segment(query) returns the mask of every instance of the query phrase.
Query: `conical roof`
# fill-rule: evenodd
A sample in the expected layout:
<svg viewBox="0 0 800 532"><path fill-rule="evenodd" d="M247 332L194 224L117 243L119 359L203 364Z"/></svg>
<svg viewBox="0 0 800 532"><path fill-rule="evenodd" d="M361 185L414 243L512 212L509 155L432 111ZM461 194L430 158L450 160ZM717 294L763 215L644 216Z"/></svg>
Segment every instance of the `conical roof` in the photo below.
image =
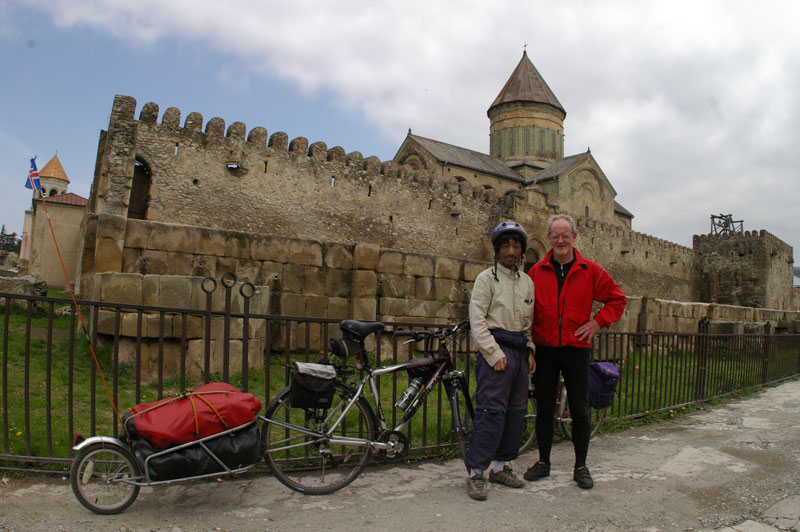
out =
<svg viewBox="0 0 800 532"><path fill-rule="evenodd" d="M566 112L528 57L527 52L523 50L523 55L519 63L501 91L490 107L489 111L496 106L504 103L520 101L524 101L548 104L557 108L566 114Z"/></svg>
<svg viewBox="0 0 800 532"><path fill-rule="evenodd" d="M64 169L57 155L54 155L53 157L39 172L40 177L54 178L62 180L68 183L70 182Z"/></svg>

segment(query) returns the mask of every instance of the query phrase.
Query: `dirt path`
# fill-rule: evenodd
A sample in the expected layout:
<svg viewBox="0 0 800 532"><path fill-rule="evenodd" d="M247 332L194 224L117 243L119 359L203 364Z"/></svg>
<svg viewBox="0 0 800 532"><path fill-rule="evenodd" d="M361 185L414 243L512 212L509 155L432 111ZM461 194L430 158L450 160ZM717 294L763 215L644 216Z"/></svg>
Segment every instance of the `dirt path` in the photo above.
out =
<svg viewBox="0 0 800 532"><path fill-rule="evenodd" d="M241 531L351 530L444 531L525 530L660 531L713 529L736 524L736 530L800 530L800 381L792 381L748 399L714 407L670 421L597 437L590 448L590 464L596 483L594 490L580 490L571 479L572 446L561 443L554 447L552 476L518 491L491 485L488 502L474 502L465 495L463 467L457 460L368 469L357 481L334 495L318 497L304 496L290 491L268 476L144 489L133 506L120 516L104 517L89 513L74 499L66 479L7 479L0 483L0 531L81 531L85 530L190 532L197 531ZM517 460L516 469L521 472L536 460L530 452Z"/></svg>

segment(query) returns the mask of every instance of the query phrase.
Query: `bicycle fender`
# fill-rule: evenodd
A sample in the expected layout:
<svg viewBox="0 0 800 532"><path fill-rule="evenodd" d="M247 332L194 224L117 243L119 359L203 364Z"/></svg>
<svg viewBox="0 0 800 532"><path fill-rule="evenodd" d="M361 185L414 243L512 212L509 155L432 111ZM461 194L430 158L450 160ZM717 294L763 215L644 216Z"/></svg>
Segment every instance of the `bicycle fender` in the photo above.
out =
<svg viewBox="0 0 800 532"><path fill-rule="evenodd" d="M97 443L101 443L111 447L118 447L130 452L130 447L120 440L112 437L104 436L92 436L73 446L72 451L79 451L85 447Z"/></svg>

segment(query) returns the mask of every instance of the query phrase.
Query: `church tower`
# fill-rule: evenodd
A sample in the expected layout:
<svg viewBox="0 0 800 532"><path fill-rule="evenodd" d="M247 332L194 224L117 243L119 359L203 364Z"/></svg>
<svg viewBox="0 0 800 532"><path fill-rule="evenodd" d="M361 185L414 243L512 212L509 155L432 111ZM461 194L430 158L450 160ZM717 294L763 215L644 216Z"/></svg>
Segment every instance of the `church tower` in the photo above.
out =
<svg viewBox="0 0 800 532"><path fill-rule="evenodd" d="M67 193L68 186L70 182L64 169L57 155L54 155L50 161L39 171L40 180L42 189L42 194L47 197L59 195Z"/></svg>
<svg viewBox="0 0 800 532"><path fill-rule="evenodd" d="M487 112L490 122L490 155L503 161L505 165L520 173L527 179L540 170L563 158L563 124L566 112L528 57L525 50L519 63Z"/></svg>

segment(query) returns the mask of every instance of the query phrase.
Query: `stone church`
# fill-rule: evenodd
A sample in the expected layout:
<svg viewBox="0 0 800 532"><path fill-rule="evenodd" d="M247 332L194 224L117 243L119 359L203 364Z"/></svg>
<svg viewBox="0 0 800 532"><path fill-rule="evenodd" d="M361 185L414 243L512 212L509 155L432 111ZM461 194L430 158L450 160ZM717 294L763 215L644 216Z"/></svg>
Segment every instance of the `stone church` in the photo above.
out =
<svg viewBox="0 0 800 532"><path fill-rule="evenodd" d="M31 275L56 288L65 288L66 282L61 266L61 259L70 277L77 269L80 246L79 233L87 199L68 191L70 181L56 153L39 172L42 192L34 191L30 208L25 213L19 263L19 275ZM57 251L50 229L51 222L58 244ZM50 224L46 216L44 200L50 217Z"/></svg>
<svg viewBox="0 0 800 532"><path fill-rule="evenodd" d="M485 154L414 134L410 131L393 159L397 163L468 182L472 185L495 190L500 196L523 189L533 189L546 194L550 204L576 217L583 216L630 229L633 215L614 200L616 192L590 151L564 157L564 122L566 111L524 51L521 60L487 112L490 122L490 154Z"/></svg>

